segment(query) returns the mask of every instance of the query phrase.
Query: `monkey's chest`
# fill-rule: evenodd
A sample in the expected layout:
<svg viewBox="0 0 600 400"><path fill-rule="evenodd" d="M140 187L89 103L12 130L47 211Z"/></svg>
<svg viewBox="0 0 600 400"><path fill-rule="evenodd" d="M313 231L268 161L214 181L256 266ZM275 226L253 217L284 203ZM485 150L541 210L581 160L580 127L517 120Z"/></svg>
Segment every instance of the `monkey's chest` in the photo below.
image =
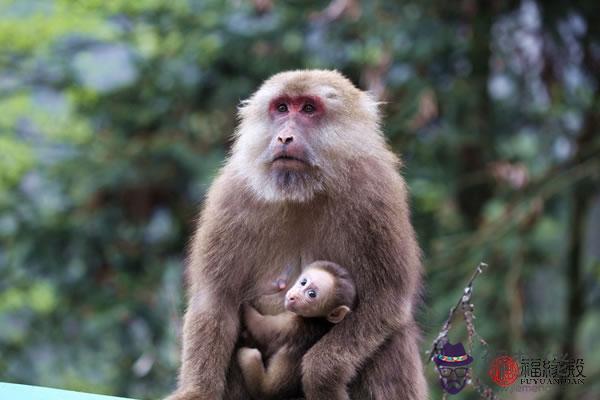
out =
<svg viewBox="0 0 600 400"><path fill-rule="evenodd" d="M272 260L267 261L262 265L263 271L257 275L259 282L255 282L259 287L259 296L253 301L254 305L261 313L272 315L278 314L284 311L284 297L287 290L293 283L299 275L303 265L303 258L300 253L280 254Z"/></svg>

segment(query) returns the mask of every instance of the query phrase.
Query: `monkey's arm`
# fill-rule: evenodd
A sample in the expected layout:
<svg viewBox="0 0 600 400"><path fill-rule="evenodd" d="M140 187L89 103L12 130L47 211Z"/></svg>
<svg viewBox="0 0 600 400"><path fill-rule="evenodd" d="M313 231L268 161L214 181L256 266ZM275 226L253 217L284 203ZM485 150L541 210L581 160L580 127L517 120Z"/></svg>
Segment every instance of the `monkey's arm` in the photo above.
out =
<svg viewBox="0 0 600 400"><path fill-rule="evenodd" d="M294 320L296 315L290 312L285 312L275 315L263 315L250 305L244 304L243 307L243 316L245 325L251 335L255 340L263 345L265 345L272 341L275 337L283 335L288 335L295 326Z"/></svg>
<svg viewBox="0 0 600 400"><path fill-rule="evenodd" d="M170 396L167 400L209 400L221 398L225 389L226 369L230 361L240 326L238 307L234 302L229 302L224 299L218 299L207 294L198 294L191 299L188 309L184 317L182 346L182 362L177 391Z"/></svg>
<svg viewBox="0 0 600 400"><path fill-rule="evenodd" d="M307 352L302 361L302 382L306 400L316 400L326 398L332 400L349 400L347 386L357 373L357 369L369 359L391 334L392 330L384 324L373 321L373 313L366 310L356 310L348 315L344 321L334 327L318 342Z"/></svg>
<svg viewBox="0 0 600 400"><path fill-rule="evenodd" d="M250 243L255 244L257 239L235 218L243 217L223 209L223 205L236 206L230 201L225 202L222 181L224 177L218 177L215 189L211 189L200 222L200 227L195 236L187 266L188 284L188 305L184 318L182 344L182 357L178 388L168 400L213 400L223 398L226 387L226 377L240 329L240 307L247 293L243 289L246 282L248 272L254 263L253 257L240 255L250 253Z"/></svg>

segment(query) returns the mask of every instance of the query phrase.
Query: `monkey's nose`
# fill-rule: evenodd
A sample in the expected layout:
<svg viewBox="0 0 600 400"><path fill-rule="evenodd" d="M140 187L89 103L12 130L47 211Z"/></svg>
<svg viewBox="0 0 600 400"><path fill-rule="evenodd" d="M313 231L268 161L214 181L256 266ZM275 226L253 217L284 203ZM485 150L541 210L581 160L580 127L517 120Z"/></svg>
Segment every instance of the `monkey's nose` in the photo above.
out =
<svg viewBox="0 0 600 400"><path fill-rule="evenodd" d="M290 134L283 134L278 136L278 141L283 144L288 144L294 141L294 136Z"/></svg>
<svg viewBox="0 0 600 400"><path fill-rule="evenodd" d="M296 297L295 295L291 295L287 297L288 302L292 303L296 301Z"/></svg>

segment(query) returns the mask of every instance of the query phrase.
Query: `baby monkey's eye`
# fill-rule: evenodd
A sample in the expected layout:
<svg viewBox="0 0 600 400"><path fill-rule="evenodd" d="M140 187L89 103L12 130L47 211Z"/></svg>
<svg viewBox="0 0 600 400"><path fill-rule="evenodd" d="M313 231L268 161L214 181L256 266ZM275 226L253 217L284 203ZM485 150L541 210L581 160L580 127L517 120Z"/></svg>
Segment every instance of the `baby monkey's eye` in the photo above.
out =
<svg viewBox="0 0 600 400"><path fill-rule="evenodd" d="M301 285L304 286L307 284L307 279L305 278L303 278L300 282Z"/></svg>
<svg viewBox="0 0 600 400"><path fill-rule="evenodd" d="M288 108L286 104L282 103L277 106L277 111L283 113L287 112L288 110Z"/></svg>
<svg viewBox="0 0 600 400"><path fill-rule="evenodd" d="M317 296L317 295L316 291L311 289L307 292L308 296L312 298L316 298Z"/></svg>
<svg viewBox="0 0 600 400"><path fill-rule="evenodd" d="M315 106L311 104L305 104L303 107L303 112L310 114L316 111Z"/></svg>

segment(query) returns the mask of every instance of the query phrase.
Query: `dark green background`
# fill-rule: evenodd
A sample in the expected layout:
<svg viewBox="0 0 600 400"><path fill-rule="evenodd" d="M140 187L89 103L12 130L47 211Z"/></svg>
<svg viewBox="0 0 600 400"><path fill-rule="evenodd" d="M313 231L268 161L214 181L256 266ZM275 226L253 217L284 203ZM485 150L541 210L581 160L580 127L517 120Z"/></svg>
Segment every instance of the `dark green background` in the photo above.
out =
<svg viewBox="0 0 600 400"><path fill-rule="evenodd" d="M274 72L299 68L336 68L383 101L384 132L405 162L404 173L410 186L413 220L425 253L426 289L419 318L426 336L421 348L425 352L478 261L486 260L491 266L476 282L474 300L479 333L489 342L489 351L526 351L541 355L575 353L585 360L586 383L548 392L545 396L590 399L600 397L599 307L600 301L600 155L600 8L597 1L396 1L90 0L68 1L0 0L0 380L140 398L157 398L174 388L178 359L178 336L183 308L182 274L186 248L202 198L230 146L237 104ZM473 350L477 373L488 383L482 347ZM431 365L427 367L433 399L441 396ZM465 340L464 324L457 321L451 340ZM462 398L476 397L472 389L465 389Z"/></svg>

